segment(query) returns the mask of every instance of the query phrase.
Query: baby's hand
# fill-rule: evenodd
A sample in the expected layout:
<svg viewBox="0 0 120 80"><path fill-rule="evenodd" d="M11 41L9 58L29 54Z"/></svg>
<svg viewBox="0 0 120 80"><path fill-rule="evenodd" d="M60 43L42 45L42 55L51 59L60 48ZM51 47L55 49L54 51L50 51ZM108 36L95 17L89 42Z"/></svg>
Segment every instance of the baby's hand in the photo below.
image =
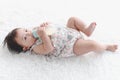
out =
<svg viewBox="0 0 120 80"><path fill-rule="evenodd" d="M46 27L51 23L49 22L45 22L41 24L39 24L41 25L34 28L32 29L38 29L40 27Z"/></svg>
<svg viewBox="0 0 120 80"><path fill-rule="evenodd" d="M45 30L45 26L41 27L38 27L38 31L40 32L44 32Z"/></svg>
<svg viewBox="0 0 120 80"><path fill-rule="evenodd" d="M44 22L46 23L43 23L39 26L42 27L47 27L49 24L49 22Z"/></svg>
<svg viewBox="0 0 120 80"><path fill-rule="evenodd" d="M37 32L39 35L40 36L44 35L45 33L45 26L41 27L38 27Z"/></svg>

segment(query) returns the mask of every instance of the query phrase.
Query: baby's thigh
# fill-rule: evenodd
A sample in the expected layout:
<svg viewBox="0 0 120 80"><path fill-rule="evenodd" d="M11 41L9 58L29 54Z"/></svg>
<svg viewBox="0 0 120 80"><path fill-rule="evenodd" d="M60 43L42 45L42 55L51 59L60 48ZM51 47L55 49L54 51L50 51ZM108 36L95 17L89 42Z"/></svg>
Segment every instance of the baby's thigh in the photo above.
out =
<svg viewBox="0 0 120 80"><path fill-rule="evenodd" d="M75 42L73 50L76 55L81 55L87 53L92 50L91 47L90 41L88 40L79 39Z"/></svg>

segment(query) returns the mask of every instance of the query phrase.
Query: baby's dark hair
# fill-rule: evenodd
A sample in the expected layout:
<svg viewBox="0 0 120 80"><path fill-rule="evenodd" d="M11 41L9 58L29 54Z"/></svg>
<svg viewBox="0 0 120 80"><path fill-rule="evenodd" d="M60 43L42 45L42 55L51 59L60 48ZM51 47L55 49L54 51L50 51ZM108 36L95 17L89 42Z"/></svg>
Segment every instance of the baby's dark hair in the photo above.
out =
<svg viewBox="0 0 120 80"><path fill-rule="evenodd" d="M15 28L15 29L8 33L9 34L5 37L4 42L4 47L7 43L7 47L10 52L14 52L18 54L23 51L23 47L16 42L15 38L17 34L17 30L21 28Z"/></svg>

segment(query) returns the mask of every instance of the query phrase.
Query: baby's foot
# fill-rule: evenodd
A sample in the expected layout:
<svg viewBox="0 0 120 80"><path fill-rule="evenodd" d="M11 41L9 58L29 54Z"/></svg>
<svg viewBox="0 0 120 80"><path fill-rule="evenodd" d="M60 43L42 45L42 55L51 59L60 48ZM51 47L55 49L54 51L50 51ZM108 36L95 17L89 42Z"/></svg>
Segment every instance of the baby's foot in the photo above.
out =
<svg viewBox="0 0 120 80"><path fill-rule="evenodd" d="M108 45L107 48L108 52L109 51L115 52L118 47L117 45Z"/></svg>
<svg viewBox="0 0 120 80"><path fill-rule="evenodd" d="M88 27L87 29L86 27L86 34L87 36L91 36L91 35L93 32L96 26L96 22L92 22Z"/></svg>

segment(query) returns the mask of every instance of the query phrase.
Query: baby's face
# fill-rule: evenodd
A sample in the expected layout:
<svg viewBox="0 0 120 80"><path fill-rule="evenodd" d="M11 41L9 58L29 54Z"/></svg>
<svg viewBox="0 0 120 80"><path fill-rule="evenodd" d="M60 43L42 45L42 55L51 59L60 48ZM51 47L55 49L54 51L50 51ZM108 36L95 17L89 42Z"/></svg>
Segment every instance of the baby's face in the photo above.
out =
<svg viewBox="0 0 120 80"><path fill-rule="evenodd" d="M17 43L23 47L24 48L28 49L34 44L35 40L35 37L34 39L31 31L31 30L21 28L17 30L17 35L15 39Z"/></svg>

